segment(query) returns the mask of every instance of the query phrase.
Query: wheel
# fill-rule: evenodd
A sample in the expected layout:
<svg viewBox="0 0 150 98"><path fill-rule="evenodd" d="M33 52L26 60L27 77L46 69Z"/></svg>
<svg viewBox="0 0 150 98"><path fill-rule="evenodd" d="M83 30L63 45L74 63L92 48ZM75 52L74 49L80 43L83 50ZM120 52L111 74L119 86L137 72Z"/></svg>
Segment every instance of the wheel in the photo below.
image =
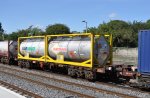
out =
<svg viewBox="0 0 150 98"><path fill-rule="evenodd" d="M81 72L83 71L78 69L76 72L77 77L79 77L83 78L84 74L85 73Z"/></svg>
<svg viewBox="0 0 150 98"><path fill-rule="evenodd" d="M18 61L18 66L21 68L23 68L23 62L22 61Z"/></svg>
<svg viewBox="0 0 150 98"><path fill-rule="evenodd" d="M12 64L12 59L9 58L7 61L7 64L10 65Z"/></svg>
<svg viewBox="0 0 150 98"><path fill-rule="evenodd" d="M96 73L92 71L86 71L88 70L84 71L85 77L87 79L91 81L95 81L96 79Z"/></svg>
<svg viewBox="0 0 150 98"><path fill-rule="evenodd" d="M1 58L1 63L4 63L3 58Z"/></svg>
<svg viewBox="0 0 150 98"><path fill-rule="evenodd" d="M69 69L68 67L68 75L74 77L76 76L75 69L74 69L70 67Z"/></svg>
<svg viewBox="0 0 150 98"><path fill-rule="evenodd" d="M25 63L25 67L29 69L31 69L31 65L30 62L26 61Z"/></svg>

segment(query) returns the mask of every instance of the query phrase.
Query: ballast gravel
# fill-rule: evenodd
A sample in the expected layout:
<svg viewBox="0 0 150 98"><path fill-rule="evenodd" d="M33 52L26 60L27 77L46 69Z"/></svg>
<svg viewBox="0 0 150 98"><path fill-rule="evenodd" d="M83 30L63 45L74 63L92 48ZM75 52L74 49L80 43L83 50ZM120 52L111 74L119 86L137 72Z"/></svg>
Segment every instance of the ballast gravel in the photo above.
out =
<svg viewBox="0 0 150 98"><path fill-rule="evenodd" d="M62 80L76 83L81 84L88 86L94 87L102 89L111 91L116 92L117 92L130 95L141 98L150 98L149 95L150 97L150 93L141 92L136 90L136 91L128 89L125 89L117 87L112 87L108 85L104 85L102 84L96 83L85 81L83 81L79 79L75 79L67 77L57 74L48 72L44 72L32 70L25 69L21 69L17 67L12 66L0 65L1 66L3 66L16 69L19 70L21 70L32 73L39 75L42 75L48 77ZM100 94L103 96L99 96L99 94L97 95L96 96L100 98L101 97L110 98L119 97L117 96L113 96L106 94ZM70 87L67 89L74 89L72 86L72 88ZM47 80L44 80L44 82L47 82ZM60 84L60 86L65 86L61 84ZM51 85L51 82L48 82L48 84L50 83ZM39 79L38 77L35 78ZM98 92L94 93L97 94L97 93ZM84 93L84 90L83 91Z"/></svg>
<svg viewBox="0 0 150 98"><path fill-rule="evenodd" d="M74 91L87 95L92 96L98 98L119 98L119 97L115 95L111 95L109 94L103 93L96 91L92 90L89 88L90 89L74 86L76 85L70 85L60 82L59 82L52 80L44 78L39 77L37 76L29 75L25 73L21 72L23 73L18 72L14 72L12 69L12 71L5 69L3 69L3 71L11 73L19 76L31 79L37 81L50 85L52 85L58 87L64 88L68 90Z"/></svg>
<svg viewBox="0 0 150 98"><path fill-rule="evenodd" d="M67 98L65 97L72 98L78 98L78 96L73 95L69 95L69 94L62 91L53 89L51 88L52 89L42 86L35 84L37 83L32 83L28 81L21 79L19 79L15 77L8 75L4 73L1 73L0 71L0 80L1 80L8 83L12 84L21 88L25 90L30 91L36 94L40 95L45 98Z"/></svg>

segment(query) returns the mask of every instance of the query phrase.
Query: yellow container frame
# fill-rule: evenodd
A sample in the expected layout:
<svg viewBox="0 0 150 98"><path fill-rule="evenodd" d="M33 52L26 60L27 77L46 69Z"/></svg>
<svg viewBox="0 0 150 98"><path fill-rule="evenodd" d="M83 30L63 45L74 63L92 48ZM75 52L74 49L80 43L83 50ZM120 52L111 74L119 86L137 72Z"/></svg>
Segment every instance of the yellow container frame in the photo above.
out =
<svg viewBox="0 0 150 98"><path fill-rule="evenodd" d="M103 36L108 37L108 40L107 40L110 46L110 55L109 60L111 65L112 63L112 35L110 34L105 34L95 35L91 33L84 33L82 34L66 34L54 35L38 36L23 37L19 37L18 40L18 59L30 60L37 61L49 62L62 64L71 65L79 67L80 66L85 67L92 68L94 64L94 37L99 36L97 37ZM91 41L90 52L90 59L82 62L75 62L71 61L57 60L57 59L55 60L48 55L48 39L52 37L62 37L60 36L64 37L63 36L67 37L82 36L87 36L89 37ZM19 49L20 51L20 41L23 39L28 39L30 38L43 38L45 41L45 47L44 56L43 56L39 58L34 58L27 56L25 56L21 55Z"/></svg>
<svg viewBox="0 0 150 98"><path fill-rule="evenodd" d="M45 36L32 36L28 37L19 37L18 40L18 59L27 60L40 61L45 61L45 55L41 56L43 57L35 58L30 57L28 56L30 55L26 56L21 55L20 50L20 46L21 40L28 39L39 38L43 38L45 41ZM45 53L47 51L44 51L44 55Z"/></svg>

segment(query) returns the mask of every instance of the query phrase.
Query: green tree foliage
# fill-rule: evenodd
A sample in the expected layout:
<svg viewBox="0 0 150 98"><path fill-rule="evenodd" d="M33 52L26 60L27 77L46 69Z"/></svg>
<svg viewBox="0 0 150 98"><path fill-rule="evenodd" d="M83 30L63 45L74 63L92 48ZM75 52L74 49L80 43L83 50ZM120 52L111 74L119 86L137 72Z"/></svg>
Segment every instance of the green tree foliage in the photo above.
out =
<svg viewBox="0 0 150 98"><path fill-rule="evenodd" d="M55 25L51 25L47 26L46 31L47 36L49 33L49 35L54 34L69 34L70 32L70 28L63 24L53 24Z"/></svg>
<svg viewBox="0 0 150 98"><path fill-rule="evenodd" d="M91 27L87 28L87 33L91 33L96 34L97 32L97 28L95 27ZM86 30L85 30L82 32L86 33Z"/></svg>
<svg viewBox="0 0 150 98"><path fill-rule="evenodd" d="M17 40L19 36L18 33L19 32L13 32L10 34L9 35L8 39L11 40Z"/></svg>
<svg viewBox="0 0 150 98"><path fill-rule="evenodd" d="M0 22L0 40L3 40L4 35L4 31L2 27L2 24Z"/></svg>
<svg viewBox="0 0 150 98"><path fill-rule="evenodd" d="M101 24L98 27L98 32L101 33L109 33L113 34L113 45L116 47L137 47L138 33L139 30L148 29L150 29L150 20L149 20L145 23L146 22L141 22L133 21L133 23L129 22L127 22L120 20L111 20L110 22Z"/></svg>
<svg viewBox="0 0 150 98"><path fill-rule="evenodd" d="M150 28L150 18L149 21L148 19L146 23L148 28Z"/></svg>
<svg viewBox="0 0 150 98"><path fill-rule="evenodd" d="M37 27L30 26L27 30L28 30L29 34L28 32L28 36L31 35L37 36L42 35L44 35L45 32L41 29Z"/></svg>
<svg viewBox="0 0 150 98"><path fill-rule="evenodd" d="M16 31L17 32L13 32L9 35L8 39L13 40L17 40L19 36L20 37L29 36L35 36L33 35L37 36L40 35L44 35L44 31L40 29L37 27L29 26L29 28Z"/></svg>
<svg viewBox="0 0 150 98"><path fill-rule="evenodd" d="M107 22L104 22L97 27L89 27L87 31L89 33L99 34L109 33L113 34L113 46L118 47L137 47L138 39L138 32L139 30L150 29L150 19L145 22L138 21L128 22L121 20L112 20L106 23ZM10 34L5 34L3 28L2 29L2 25L0 22L0 40L2 40L3 36L1 35L4 35L5 39L17 40L19 38L17 37L36 35L40 35L63 34L70 34L70 29L70 28L63 24L55 24L47 26L45 30L47 32L45 32L37 27L29 26L29 28L16 31L17 32L13 32ZM72 31L71 33L80 33L77 31ZM85 32L86 32L86 30L82 31Z"/></svg>

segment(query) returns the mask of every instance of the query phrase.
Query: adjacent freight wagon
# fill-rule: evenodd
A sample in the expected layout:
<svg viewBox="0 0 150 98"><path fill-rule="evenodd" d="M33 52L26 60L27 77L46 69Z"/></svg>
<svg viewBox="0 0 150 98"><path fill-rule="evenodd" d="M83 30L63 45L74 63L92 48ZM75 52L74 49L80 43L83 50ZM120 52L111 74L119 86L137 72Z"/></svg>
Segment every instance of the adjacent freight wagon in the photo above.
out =
<svg viewBox="0 0 150 98"><path fill-rule="evenodd" d="M140 73L139 82L140 86L148 88L150 88L150 30L141 30L140 32L139 30L138 39L139 37L138 42L138 72Z"/></svg>
<svg viewBox="0 0 150 98"><path fill-rule="evenodd" d="M17 41L0 41L0 61L3 63L12 64L16 64L17 62L17 45L18 45Z"/></svg>

